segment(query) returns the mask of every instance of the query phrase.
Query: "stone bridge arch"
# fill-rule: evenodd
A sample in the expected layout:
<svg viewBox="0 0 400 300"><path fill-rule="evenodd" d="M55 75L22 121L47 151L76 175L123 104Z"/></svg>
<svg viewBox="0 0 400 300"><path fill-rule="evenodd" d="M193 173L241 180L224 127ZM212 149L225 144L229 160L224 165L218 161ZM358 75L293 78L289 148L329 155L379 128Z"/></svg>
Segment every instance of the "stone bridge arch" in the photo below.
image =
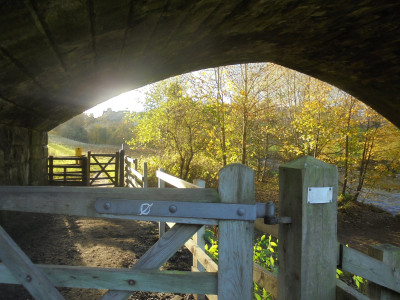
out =
<svg viewBox="0 0 400 300"><path fill-rule="evenodd" d="M252 1L214 0L187 1L181 0L126 0L122 1L90 0L47 1L43 0L2 0L0 4L1 13L0 54L0 184L39 184L44 182L43 170L46 156L47 131L77 114L122 92L175 75L208 67L238 63L267 61L276 63L316 77L345 90L371 106L400 127L400 2L387 0L376 1L256 0Z"/></svg>

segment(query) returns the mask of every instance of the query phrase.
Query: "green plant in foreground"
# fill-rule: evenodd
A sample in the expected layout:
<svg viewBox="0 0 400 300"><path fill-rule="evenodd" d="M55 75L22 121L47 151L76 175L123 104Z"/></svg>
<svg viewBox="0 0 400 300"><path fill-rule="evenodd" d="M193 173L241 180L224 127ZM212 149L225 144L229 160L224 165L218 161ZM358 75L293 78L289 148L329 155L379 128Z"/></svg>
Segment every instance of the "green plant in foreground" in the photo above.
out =
<svg viewBox="0 0 400 300"><path fill-rule="evenodd" d="M267 237L264 235L256 240L253 250L254 248L253 258L254 262L258 264L269 271L277 275L278 269L277 265L278 261L278 255L276 250L278 246L278 239L275 243L272 239L271 235ZM218 263L218 240L215 236L213 231L206 229L205 233L204 238L206 242L205 248L206 252L214 261ZM274 298L266 290L256 283L254 283L254 300L271 300ZM357 288L361 291L364 280L361 276L354 275L351 277ZM347 272L345 273L338 268L336 271L336 278L346 278L350 276Z"/></svg>
<svg viewBox="0 0 400 300"><path fill-rule="evenodd" d="M206 229L205 233L204 238L206 242L205 248L205 252L217 263L218 263L218 241L213 232L212 230Z"/></svg>
<svg viewBox="0 0 400 300"><path fill-rule="evenodd" d="M264 235L257 239L254 247L254 251L253 258L254 262L260 265L266 269L276 274L277 272L276 259L277 261L277 254L275 250L277 246L278 239L276 242L272 241L271 234L268 238Z"/></svg>
<svg viewBox="0 0 400 300"><path fill-rule="evenodd" d="M275 250L278 244L271 240L271 235L267 239L264 234L262 237L257 239L254 248L254 254L253 258L255 262L270 271L277 273L276 260L277 262L277 254ZM204 238L206 242L205 249L206 253L218 264L218 240L215 236L213 231L206 229L205 233ZM272 297L266 290L256 283L254 283L254 299L259 300L272 300Z"/></svg>

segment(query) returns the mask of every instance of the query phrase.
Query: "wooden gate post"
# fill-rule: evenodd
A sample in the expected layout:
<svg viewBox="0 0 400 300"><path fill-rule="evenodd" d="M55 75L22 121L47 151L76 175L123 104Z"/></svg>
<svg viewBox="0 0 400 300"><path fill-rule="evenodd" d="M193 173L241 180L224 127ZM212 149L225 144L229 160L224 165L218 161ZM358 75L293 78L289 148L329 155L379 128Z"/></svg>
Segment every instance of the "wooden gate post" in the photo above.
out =
<svg viewBox="0 0 400 300"><path fill-rule="evenodd" d="M158 223L159 227L159 238L160 238L165 234L166 230L166 222L160 222ZM158 178L158 188L165 188L165 183L162 179ZM157 169L162 172L164 172L164 169L162 168ZM135 171L137 168L137 161L135 165Z"/></svg>
<svg viewBox="0 0 400 300"><path fill-rule="evenodd" d="M54 178L54 158L53 156L49 156L48 171L49 176L48 179L50 185L53 184Z"/></svg>
<svg viewBox="0 0 400 300"><path fill-rule="evenodd" d="M368 255L381 261L387 264L396 269L400 269L400 248L389 244L383 244L381 245L375 245L369 246L368 251ZM400 299L400 294L393 291L387 288L378 285L372 282L368 282L368 296L372 299L382 300L385 299L389 300Z"/></svg>
<svg viewBox="0 0 400 300"><path fill-rule="evenodd" d="M254 221L237 221L221 220L219 223L219 243L218 300L251 300L253 297L253 249ZM255 204L254 170L242 164L229 164L219 171L219 194L222 203L232 203Z"/></svg>
<svg viewBox="0 0 400 300"><path fill-rule="evenodd" d="M114 187L119 187L120 185L120 181L119 177L120 173L119 167L120 169L120 153L118 150L115 154L115 159L114 178L115 182Z"/></svg>
<svg viewBox="0 0 400 300"><path fill-rule="evenodd" d="M193 239L194 243L198 246L204 251L205 247L205 242L204 238L205 232L205 226L203 225L197 232L193 237ZM200 263L194 255L193 258L193 262L192 271L206 272L204 271L206 271L204 267ZM195 179L194 178L193 183L201 188L206 188L205 181L201 179ZM206 299L205 295L197 294L193 294L195 300L204 300Z"/></svg>
<svg viewBox="0 0 400 300"><path fill-rule="evenodd" d="M120 187L124 187L125 177L125 172L124 174L125 169L124 165L125 159L125 152L123 146L122 148L119 152L119 168L120 172L119 179L120 180L119 185ZM124 144L121 145L124 146Z"/></svg>
<svg viewBox="0 0 400 300"><path fill-rule="evenodd" d="M89 186L89 178L90 176L89 171L88 158L84 156L81 158L82 176L82 185L85 186Z"/></svg>
<svg viewBox="0 0 400 300"><path fill-rule="evenodd" d="M278 299L282 300L299 299L320 299L333 300L336 296L336 279L337 257L337 186L338 180L336 167L325 163L312 157L308 156L286 164L279 168L279 213L281 217L286 216L292 218L292 224L279 224L279 236L278 255L279 259L278 280ZM317 189L322 187L326 189Z"/></svg>
<svg viewBox="0 0 400 300"><path fill-rule="evenodd" d="M145 188L148 188L148 175L147 166L147 162L144 162L143 165L143 186L141 187Z"/></svg>

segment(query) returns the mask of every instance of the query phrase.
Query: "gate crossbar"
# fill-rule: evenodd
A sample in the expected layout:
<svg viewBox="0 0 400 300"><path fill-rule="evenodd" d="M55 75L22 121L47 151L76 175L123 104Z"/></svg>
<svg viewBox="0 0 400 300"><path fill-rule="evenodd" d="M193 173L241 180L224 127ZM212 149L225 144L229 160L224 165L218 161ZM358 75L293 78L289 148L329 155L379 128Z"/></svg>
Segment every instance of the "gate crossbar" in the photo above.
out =
<svg viewBox="0 0 400 300"><path fill-rule="evenodd" d="M114 289L131 292L138 291L168 293L204 293L217 294L217 273L197 273L185 271L155 271L139 270L133 271L129 269L87 267L55 265L44 265L36 264L37 269L48 277L52 284L57 287L100 289ZM0 263L0 282L6 284L20 284L20 280L16 279L5 265Z"/></svg>
<svg viewBox="0 0 400 300"><path fill-rule="evenodd" d="M102 198L133 200L139 200L147 202L155 201L211 203L220 201L218 193L215 189L159 189L155 188L141 189L125 189L105 188L97 189L86 187L14 187L5 186L0 188L0 210L20 211L27 212L59 214L67 215L91 217L124 219L131 220L160 221L191 224L217 225L219 220L215 219L168 217L145 215L127 215L107 213L100 213L96 211L95 202Z"/></svg>

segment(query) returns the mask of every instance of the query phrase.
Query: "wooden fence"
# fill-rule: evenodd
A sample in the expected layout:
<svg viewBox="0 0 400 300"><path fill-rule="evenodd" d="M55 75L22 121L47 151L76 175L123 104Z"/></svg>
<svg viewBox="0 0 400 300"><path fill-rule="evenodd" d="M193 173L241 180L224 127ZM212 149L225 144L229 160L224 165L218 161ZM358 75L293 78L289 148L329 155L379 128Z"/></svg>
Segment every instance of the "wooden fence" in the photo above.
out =
<svg viewBox="0 0 400 300"><path fill-rule="evenodd" d="M92 268L75 266L35 265L30 260L0 226L0 283L21 284L37 299L64 299L55 287L109 289L102 299L127 299L132 291L143 291L204 294L222 300L252 300L253 279L279 299L366 299L363 295L336 279L336 268L353 273L378 284L370 290L378 289L383 300L391 292L397 298L400 291L400 278L398 262L398 249L377 247L371 253L372 257L354 250L337 244L337 168L312 158L308 157L281 166L279 176L280 196L278 226L279 245L278 250L279 260L278 277L253 264L253 243L254 223L255 217L267 217L266 206L256 204L254 190L254 172L248 167L238 164L229 165L220 170L218 191L174 179L181 189L166 188L152 189L147 188L133 189L54 187L0 187L0 210L46 213L92 217L175 223L144 255L131 269ZM219 225L219 259L218 266L205 254L198 239L190 238L205 225ZM160 271L160 267L185 243L194 256L193 271L200 270L199 262L207 272L192 272ZM171 179L170 175L159 171L160 186ZM282 222L288 218L292 218L290 224Z"/></svg>
<svg viewBox="0 0 400 300"><path fill-rule="evenodd" d="M147 166L147 162L143 162L143 174L141 174L138 170L138 159L134 159L127 156L125 156L125 186L127 187L142 188L147 188L148 186Z"/></svg>
<svg viewBox="0 0 400 300"><path fill-rule="evenodd" d="M64 156L58 157L50 156L48 159L48 175L49 185L66 186L110 186L119 187L124 186L124 151L123 149L115 153L109 154L94 154L89 151L86 156Z"/></svg>
<svg viewBox="0 0 400 300"><path fill-rule="evenodd" d="M50 156L48 159L48 175L49 185L61 185L65 186L69 185L78 186L87 186L89 183L88 164L87 157L66 156L58 157Z"/></svg>
<svg viewBox="0 0 400 300"><path fill-rule="evenodd" d="M320 299L320 294L316 294L321 289L317 286L304 288L300 287L308 282L296 283L297 276L303 273L311 272L309 266L299 266L289 269L284 269L282 261L293 259L294 251L299 251L299 244L307 241L309 245L318 247L319 252L325 243L331 248L330 262L331 268L331 286L330 293L334 295L335 299L370 299L400 299L400 249L391 245L378 245L370 246L368 255L353 249L337 243L335 237L331 243L325 239L332 239L332 236L325 236L333 231L336 236L336 221L331 219L336 216L336 206L335 201L326 204L333 207L327 212L320 214L314 215L317 210L307 211L311 204L304 203L307 193L303 188L315 185L320 186L319 180L331 181L332 187L336 187L336 171L327 165L308 159L295 164L289 164L280 168L280 184L281 188L280 197L282 211L294 204L293 199L298 200L297 211L300 217L307 217L309 223L315 223L315 218L320 218L320 223L315 226L327 226L332 228L329 232L316 230L314 225L298 230L297 234L302 238L296 240L293 236L293 224L268 225L261 219L255 220L255 229L280 239L278 254L280 261L278 273L280 277L256 264L253 264L253 281L269 292L274 299L302 299L302 295L306 295L306 299ZM204 251L204 232L198 232L197 236L184 244L193 253L193 270L197 270L200 262L200 267L208 272L218 272L218 266ZM336 268L360 276L369 281L367 290L369 297L362 294L335 277L336 273ZM159 169L156 174L159 181L159 187L165 187L165 183L180 188L195 188L204 187L203 183L199 185L189 183L165 173L163 169ZM309 262L313 260L320 264L321 260L315 258L326 255L326 251L315 254L315 250L313 255L299 254L298 258ZM312 174L321 172L320 167L326 168L326 172L331 174L319 178ZM307 276L316 281L326 270L322 269L312 275ZM289 190L289 184L293 188L297 187L296 194L287 195L284 191ZM164 225L160 223L160 236L165 232ZM308 176L302 177L299 171L308 171ZM303 230L311 230L314 236L308 236ZM207 295L207 299L218 299L217 295ZM291 215L295 217L296 211L292 208ZM288 288L288 281L296 281ZM293 247L292 251L285 250L289 246ZM318 169L310 173L310 168ZM318 202L318 206L327 205ZM279 235L279 228L284 232ZM332 200L336 197L332 192ZM285 291L278 294L278 286L280 291ZM281 218L285 213L281 211ZM309 286L313 283L308 280ZM291 242L287 241L290 236Z"/></svg>

